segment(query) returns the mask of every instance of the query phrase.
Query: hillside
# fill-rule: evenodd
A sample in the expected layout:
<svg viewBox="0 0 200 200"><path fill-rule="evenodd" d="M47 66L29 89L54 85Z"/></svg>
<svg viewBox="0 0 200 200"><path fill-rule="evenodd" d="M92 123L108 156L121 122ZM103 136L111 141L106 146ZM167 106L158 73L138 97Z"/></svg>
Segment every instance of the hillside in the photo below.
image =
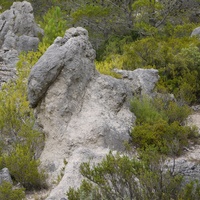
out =
<svg viewBox="0 0 200 200"><path fill-rule="evenodd" d="M198 1L148 1L138 0L121 3L117 1L94 1L87 4L80 0L74 4L71 0L67 6L64 1L53 1L48 5L40 5L40 2L16 2L9 8L12 2L2 1L2 12L0 16L0 80L1 84L0 99L0 168L7 173L6 178L0 176L0 199L26 199L38 199L56 200L65 199L149 199L199 199L200 186L199 182L199 113L198 106L200 99L199 83L200 85L200 63L198 5Z"/></svg>

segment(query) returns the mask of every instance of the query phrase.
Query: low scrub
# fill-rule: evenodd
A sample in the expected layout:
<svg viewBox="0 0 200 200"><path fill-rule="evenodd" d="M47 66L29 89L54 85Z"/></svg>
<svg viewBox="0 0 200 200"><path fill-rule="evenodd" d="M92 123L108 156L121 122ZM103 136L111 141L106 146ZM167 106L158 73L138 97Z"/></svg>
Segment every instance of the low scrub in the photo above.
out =
<svg viewBox="0 0 200 200"><path fill-rule="evenodd" d="M140 200L170 200L182 200L191 199L198 200L200 197L200 185L196 182L191 182L183 188L183 177L174 173L173 168L165 167L165 158L152 149L148 149L148 150L140 154L140 160L123 155L118 154L114 155L111 153L106 156L101 163L91 166L91 163L83 163L80 168L80 171L84 178L80 187L76 189L70 188L67 194L69 200L94 200L98 199L111 200L133 200L131 199Z"/></svg>
<svg viewBox="0 0 200 200"><path fill-rule="evenodd" d="M136 125L133 129L131 134L132 138L132 143L139 148L145 149L149 146L153 146L157 148L160 153L178 155L180 155L184 147L189 145L189 138L195 141L198 136L197 130L195 127L183 126L182 125L184 121L188 116L191 112L190 108L187 105L179 106L176 102L168 100L168 101L161 99L152 99L145 97L140 98L135 98L131 103L131 108L132 112L136 115Z"/></svg>
<svg viewBox="0 0 200 200"><path fill-rule="evenodd" d="M0 187L0 199L3 200L20 200L25 199L25 193L23 188L15 189L13 188L12 184L7 182L3 182Z"/></svg>

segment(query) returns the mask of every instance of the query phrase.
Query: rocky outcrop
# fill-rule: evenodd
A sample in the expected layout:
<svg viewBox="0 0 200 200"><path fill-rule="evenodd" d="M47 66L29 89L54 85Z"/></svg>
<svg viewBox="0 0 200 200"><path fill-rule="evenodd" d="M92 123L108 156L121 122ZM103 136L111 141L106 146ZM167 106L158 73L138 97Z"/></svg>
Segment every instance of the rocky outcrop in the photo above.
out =
<svg viewBox="0 0 200 200"><path fill-rule="evenodd" d="M24 1L22 2L14 2L10 9L0 14L0 86L5 82L15 77L15 70L16 64L18 60L18 56L21 51L25 51L25 52L37 49L39 41L39 37L43 36L43 30L35 23L33 13L33 8L29 2Z"/></svg>
<svg viewBox="0 0 200 200"><path fill-rule="evenodd" d="M124 151L124 142L129 141L130 137L129 134L136 118L129 110L129 104L133 95L143 93L152 94L155 85L159 78L157 70L151 69L138 69L134 71L117 71L122 75L122 79L116 79L109 76L102 75L97 72L94 65L95 53L88 39L88 32L84 29L79 27L67 30L63 38L58 37L39 60L32 69L28 82L28 96L30 104L35 110L35 114L37 119L37 123L42 129L46 135L46 141L45 146L40 158L43 166L46 168L50 175L50 181L56 180L58 175L63 174L62 180L52 192L47 199L55 199L66 198L65 194L70 186L76 187L80 184L81 178L79 171L79 165L84 161L92 160L92 162L98 162L111 150ZM68 163L65 167L65 159Z"/></svg>

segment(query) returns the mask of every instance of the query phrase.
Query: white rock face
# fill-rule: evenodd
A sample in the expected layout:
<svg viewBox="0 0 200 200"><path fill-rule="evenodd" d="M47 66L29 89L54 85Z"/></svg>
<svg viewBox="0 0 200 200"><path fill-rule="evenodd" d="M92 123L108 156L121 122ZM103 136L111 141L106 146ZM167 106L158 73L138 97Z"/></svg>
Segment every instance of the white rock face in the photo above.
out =
<svg viewBox="0 0 200 200"><path fill-rule="evenodd" d="M39 36L43 36L43 30L35 23L33 13L33 8L29 2L24 1L22 2L14 2L10 9L0 14L0 87L4 83L16 77L16 64L18 61L18 56L21 51L28 51L37 50L38 45L39 41Z"/></svg>
<svg viewBox="0 0 200 200"><path fill-rule="evenodd" d="M93 162L98 162L111 150L124 151L124 142L130 140L130 132L135 120L134 114L130 112L129 107L130 100L135 93L145 93L150 94L159 78L157 70L151 69L146 70L140 69L133 71L120 71L121 74L126 74L126 76L122 75L122 79L116 79L112 77L99 74L95 69L94 63L95 53L88 39L88 32L84 29L79 27L67 30L63 38L57 38L35 65L31 71L28 83L28 94L30 105L35 108L35 112L38 124L43 130L46 135L46 141L44 149L41 155L41 159L42 165L46 168L50 175L50 182L56 180L58 175L64 171L64 175L58 186L53 189L48 198L49 200L66 198L66 192L70 186L74 187L79 185L81 180L81 176L79 172L79 167L80 163L90 160ZM69 161L65 168L64 164L64 160Z"/></svg>
<svg viewBox="0 0 200 200"><path fill-rule="evenodd" d="M192 32L191 35L192 36L198 36L199 38L200 32L200 27L195 28Z"/></svg>
<svg viewBox="0 0 200 200"><path fill-rule="evenodd" d="M4 168L0 170L0 186L4 181L7 182L8 182L12 184L13 183L9 172L8 168Z"/></svg>

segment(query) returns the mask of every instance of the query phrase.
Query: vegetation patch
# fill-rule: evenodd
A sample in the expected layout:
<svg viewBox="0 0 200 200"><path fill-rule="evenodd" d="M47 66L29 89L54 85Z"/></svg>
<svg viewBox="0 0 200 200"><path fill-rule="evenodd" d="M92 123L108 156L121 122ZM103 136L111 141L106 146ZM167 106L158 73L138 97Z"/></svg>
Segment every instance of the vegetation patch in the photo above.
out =
<svg viewBox="0 0 200 200"><path fill-rule="evenodd" d="M182 186L183 182L183 177L175 173L172 168L166 166L164 157L157 154L157 149L155 152L152 148L140 154L140 159L132 158L125 155L113 154L111 153L106 156L101 163L91 166L91 163L83 163L80 168L80 171L84 178L80 187L77 189L70 188L67 193L68 199L71 200L93 200L97 199L114 200L120 200L124 199L129 200L135 199L136 200L152 199L157 200L179 199L180 200L193 199L197 200L200 196L200 185L195 181L188 184L184 187Z"/></svg>
<svg viewBox="0 0 200 200"><path fill-rule="evenodd" d="M140 148L144 149L150 146L156 147L160 153L171 155L180 155L184 147L189 145L189 140L197 141L198 136L198 132L196 128L187 126L182 126L184 122L188 116L191 112L190 108L186 105L182 106L178 105L175 101L167 100L159 98L155 99L151 99L147 97L142 97L133 99L131 103L131 108L132 112L136 115L136 125L133 129L131 134L132 138L132 143L136 146Z"/></svg>

